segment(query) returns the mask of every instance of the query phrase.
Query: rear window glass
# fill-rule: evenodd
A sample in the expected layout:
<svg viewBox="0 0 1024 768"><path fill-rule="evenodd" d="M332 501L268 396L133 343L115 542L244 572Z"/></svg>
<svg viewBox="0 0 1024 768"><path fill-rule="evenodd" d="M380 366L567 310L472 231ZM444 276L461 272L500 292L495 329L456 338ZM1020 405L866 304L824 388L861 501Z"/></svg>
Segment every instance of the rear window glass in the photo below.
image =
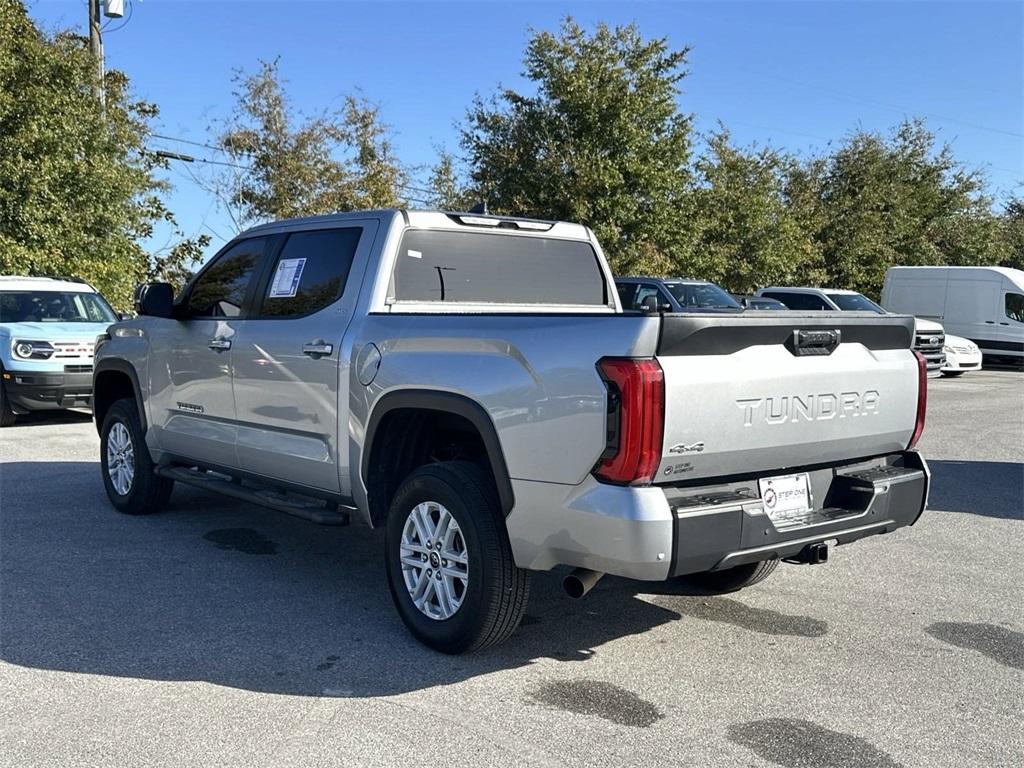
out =
<svg viewBox="0 0 1024 768"><path fill-rule="evenodd" d="M741 309L740 305L722 289L713 284L668 283L667 287L681 307L685 309L719 308L728 309Z"/></svg>
<svg viewBox="0 0 1024 768"><path fill-rule="evenodd" d="M394 274L395 301L530 304L604 305L607 301L604 277L595 252L589 243L540 237L436 230L410 230L405 233L399 249Z"/></svg>
<svg viewBox="0 0 1024 768"><path fill-rule="evenodd" d="M829 308L822 299L812 294L789 293L779 292L765 292L764 296L780 301L792 310L825 310Z"/></svg>
<svg viewBox="0 0 1024 768"><path fill-rule="evenodd" d="M860 294L843 294L831 293L827 295L842 311L867 311L879 314L885 314L884 310L876 304Z"/></svg>

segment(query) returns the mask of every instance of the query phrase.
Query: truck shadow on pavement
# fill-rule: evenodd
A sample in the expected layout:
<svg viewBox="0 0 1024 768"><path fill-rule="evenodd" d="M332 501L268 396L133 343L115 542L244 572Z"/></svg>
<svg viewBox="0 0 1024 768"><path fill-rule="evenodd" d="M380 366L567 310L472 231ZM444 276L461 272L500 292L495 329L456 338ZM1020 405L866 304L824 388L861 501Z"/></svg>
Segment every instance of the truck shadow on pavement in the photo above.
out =
<svg viewBox="0 0 1024 768"><path fill-rule="evenodd" d="M462 657L448 657L426 649L409 636L393 608L381 561L382 533L357 525L342 529L322 528L269 511L186 488L176 488L168 512L143 518L117 515L107 503L95 462L14 462L0 465L0 604L0 658L12 664L41 669L157 680L196 680L255 691L314 696L383 696L452 683L503 669L527 666L540 657L585 664L602 644L678 620L722 622L767 635L789 634L815 638L828 631L824 621L749 607L740 600L702 595L683 586L648 585L607 577L584 601L572 602L561 593L559 574L536 574L528 615L516 635L501 647Z"/></svg>
<svg viewBox="0 0 1024 768"><path fill-rule="evenodd" d="M970 513L982 516L1006 519L1024 520L1024 463L1009 462L929 460L932 478L928 505L930 509L941 511Z"/></svg>

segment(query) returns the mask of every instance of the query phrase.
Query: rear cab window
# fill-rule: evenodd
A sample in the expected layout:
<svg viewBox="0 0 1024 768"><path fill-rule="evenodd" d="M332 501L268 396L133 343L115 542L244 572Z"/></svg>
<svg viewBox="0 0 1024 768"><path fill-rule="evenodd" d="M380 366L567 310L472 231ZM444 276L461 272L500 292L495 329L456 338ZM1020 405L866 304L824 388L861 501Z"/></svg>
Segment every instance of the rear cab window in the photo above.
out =
<svg viewBox="0 0 1024 768"><path fill-rule="evenodd" d="M760 295L775 299L783 303L791 310L808 310L817 311L831 309L827 305L820 297L810 294L783 292L765 292Z"/></svg>
<svg viewBox="0 0 1024 768"><path fill-rule="evenodd" d="M393 303L531 305L608 308L610 299L603 269L590 242L541 236L452 230L409 229L403 235L396 258L390 293Z"/></svg>

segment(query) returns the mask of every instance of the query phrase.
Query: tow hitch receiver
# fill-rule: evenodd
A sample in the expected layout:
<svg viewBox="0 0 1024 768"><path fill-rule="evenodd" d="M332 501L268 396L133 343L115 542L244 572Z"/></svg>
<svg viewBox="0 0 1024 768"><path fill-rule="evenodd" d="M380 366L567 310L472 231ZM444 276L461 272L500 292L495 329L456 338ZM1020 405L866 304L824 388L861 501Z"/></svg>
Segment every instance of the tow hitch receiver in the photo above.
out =
<svg viewBox="0 0 1024 768"><path fill-rule="evenodd" d="M786 562L804 564L819 564L827 562L829 553L828 544L824 542L810 544L804 547L795 557L786 559Z"/></svg>

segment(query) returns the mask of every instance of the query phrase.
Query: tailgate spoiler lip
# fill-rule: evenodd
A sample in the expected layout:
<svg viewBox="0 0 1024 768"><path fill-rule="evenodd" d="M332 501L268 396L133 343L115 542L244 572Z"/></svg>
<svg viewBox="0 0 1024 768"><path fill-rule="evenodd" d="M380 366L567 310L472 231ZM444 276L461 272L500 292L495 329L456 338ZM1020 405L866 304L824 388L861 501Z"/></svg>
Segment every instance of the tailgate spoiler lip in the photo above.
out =
<svg viewBox="0 0 1024 768"><path fill-rule="evenodd" d="M840 330L842 343L859 343L870 350L911 349L914 341L915 322L912 316L841 312L786 313L776 312L770 316L730 315L696 315L688 313L667 313L662 315L657 351L658 356L728 355L752 346L767 345L785 345L792 337L794 330Z"/></svg>

